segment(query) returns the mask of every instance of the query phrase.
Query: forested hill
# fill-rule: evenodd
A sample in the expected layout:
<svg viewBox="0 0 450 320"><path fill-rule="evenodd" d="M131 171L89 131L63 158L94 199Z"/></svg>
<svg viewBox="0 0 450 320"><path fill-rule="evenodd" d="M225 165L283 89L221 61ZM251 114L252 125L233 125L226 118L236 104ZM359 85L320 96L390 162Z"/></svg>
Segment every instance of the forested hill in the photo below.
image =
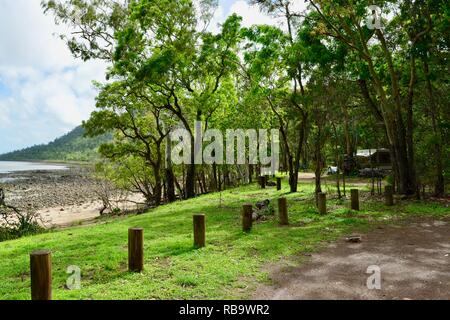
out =
<svg viewBox="0 0 450 320"><path fill-rule="evenodd" d="M98 156L97 150L100 145L101 144L111 139L111 135L105 135L94 138L88 138L84 137L84 129L80 126L79 126L67 134L46 145L39 145L1 155L0 156L0 160L7 161L45 160L70 161L86 161L96 159Z"/></svg>

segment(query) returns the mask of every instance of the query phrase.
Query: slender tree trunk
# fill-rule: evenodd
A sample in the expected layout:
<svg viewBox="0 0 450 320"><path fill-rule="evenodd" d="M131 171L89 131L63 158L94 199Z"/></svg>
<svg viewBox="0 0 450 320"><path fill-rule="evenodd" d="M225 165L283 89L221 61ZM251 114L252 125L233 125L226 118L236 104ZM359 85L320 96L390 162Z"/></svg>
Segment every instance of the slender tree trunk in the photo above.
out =
<svg viewBox="0 0 450 320"><path fill-rule="evenodd" d="M340 167L339 158L340 158L338 145L339 143L336 126L333 123L333 128L335 139L335 145L334 149L335 153L335 158L337 169L336 176L337 174L336 181L336 186L338 194L338 198L341 199L342 197L340 185Z"/></svg>
<svg viewBox="0 0 450 320"><path fill-rule="evenodd" d="M348 110L347 106L344 105L342 109L343 110L344 120L344 132L346 144L346 150L347 156L349 160L348 162L351 163L351 168L349 168L348 172L344 172L344 174L348 174L354 170L354 159L353 154L354 156L353 145L352 140L350 134L350 128Z"/></svg>
<svg viewBox="0 0 450 320"><path fill-rule="evenodd" d="M166 193L167 201L170 203L175 201L176 199L175 188L175 179L173 171L172 160L171 156L172 150L171 142L168 138L166 145L166 164L165 169L166 189Z"/></svg>
<svg viewBox="0 0 450 320"><path fill-rule="evenodd" d="M285 128L281 124L280 129L282 136L287 160L289 175L289 179L290 191L293 193L297 192L298 178L298 170L296 175L296 172L295 174L294 160L290 150L289 142ZM281 118L280 121L281 123Z"/></svg>
<svg viewBox="0 0 450 320"><path fill-rule="evenodd" d="M434 150L435 162L435 186L434 195L438 197L443 196L445 192L445 183L443 173L442 154L441 133L437 124L438 120L439 111L435 102L433 94L433 90L430 78L430 72L428 63L427 58L424 58L423 61L424 72L426 77L426 85L429 98L430 108L430 113L432 122L433 132L435 136Z"/></svg>
<svg viewBox="0 0 450 320"><path fill-rule="evenodd" d="M223 180L225 188L228 189L230 186L230 176L228 166L225 165L223 168Z"/></svg>
<svg viewBox="0 0 450 320"><path fill-rule="evenodd" d="M315 187L316 199L318 194L322 192L321 183L322 164L321 143L321 128L319 127L318 139L317 140L315 150L316 165L315 166Z"/></svg>
<svg viewBox="0 0 450 320"><path fill-rule="evenodd" d="M213 180L214 191L220 191L220 189L218 179L218 175L217 164L215 163L214 162L212 166L213 174Z"/></svg>
<svg viewBox="0 0 450 320"><path fill-rule="evenodd" d="M197 176L197 180L199 192L199 194L206 194L205 189L202 182L201 175L202 174L198 174Z"/></svg>
<svg viewBox="0 0 450 320"><path fill-rule="evenodd" d="M413 134L414 134L413 111L414 88L416 81L416 61L414 56L412 53L410 60L410 82L408 91L407 106L407 119L406 142L407 146L408 168L408 176L411 187L415 188L414 192L420 200L420 192L417 183L415 160L414 149L414 139Z"/></svg>
<svg viewBox="0 0 450 320"><path fill-rule="evenodd" d="M204 192L205 194L208 193L208 186L206 180L207 182L207 180L205 172L205 168L203 165L201 176L202 180L201 180L204 187Z"/></svg>
<svg viewBox="0 0 450 320"><path fill-rule="evenodd" d="M300 127L299 139L297 147L295 159L295 163L293 179L291 187L291 192L297 192L298 190L298 178L300 170L301 156L305 139L307 122L308 115L306 113L302 112L302 121Z"/></svg>
<svg viewBox="0 0 450 320"><path fill-rule="evenodd" d="M399 173L400 185L399 187L400 193L409 195L413 194L417 191L415 178L414 157L411 158L408 152L408 133L405 127L401 111L401 97L399 83L392 59L392 55L389 51L383 34L380 30L376 30L376 35L380 41L383 52L386 59L390 76L393 97L395 109L395 127L393 128L397 133L395 138L394 147L396 149ZM407 127L411 121L411 128L412 126L412 109L407 112ZM411 81L414 82L414 66L415 62L413 58L411 62ZM413 85L410 84L410 94L412 100L412 89ZM414 149L412 145L410 149ZM411 134L411 141L412 139L412 132Z"/></svg>
<svg viewBox="0 0 450 320"><path fill-rule="evenodd" d="M346 196L346 176L345 171L342 175L343 183L343 194L345 198ZM341 163L342 165L342 160Z"/></svg>
<svg viewBox="0 0 450 320"><path fill-rule="evenodd" d="M316 159L315 177L315 190L316 198L318 201L317 195L322 192L321 183L321 167L320 162L321 162L320 158L317 161ZM318 156L320 157L320 155ZM317 158L317 155L316 156Z"/></svg>
<svg viewBox="0 0 450 320"><path fill-rule="evenodd" d="M195 138L193 133L191 133L191 159L190 164L187 164L186 180L185 193L186 199L190 199L195 197L196 194L195 189L196 181L196 175L195 154Z"/></svg>
<svg viewBox="0 0 450 320"><path fill-rule="evenodd" d="M153 192L155 204L157 206L161 205L162 195L162 181L161 177L160 170L159 166L155 166L155 170L154 175L155 181L154 192Z"/></svg>
<svg viewBox="0 0 450 320"><path fill-rule="evenodd" d="M223 190L222 185L223 185L222 180L222 167L224 166L221 166L218 171L218 191L221 192Z"/></svg>
<svg viewBox="0 0 450 320"><path fill-rule="evenodd" d="M405 128L401 113L402 107L400 97L400 88L393 62L392 55L387 46L383 33L379 30L375 32L381 44L381 48L386 60L388 66L388 70L390 75L393 103L389 101L382 82L376 70L364 37L360 28L360 33L363 55L368 67L375 88L379 96L381 108L381 112L386 129L387 134L390 147L394 152L391 156L396 163L398 174L398 188L400 193L405 194L414 194L416 190L414 183L414 179L411 175L413 168L409 162L407 148Z"/></svg>

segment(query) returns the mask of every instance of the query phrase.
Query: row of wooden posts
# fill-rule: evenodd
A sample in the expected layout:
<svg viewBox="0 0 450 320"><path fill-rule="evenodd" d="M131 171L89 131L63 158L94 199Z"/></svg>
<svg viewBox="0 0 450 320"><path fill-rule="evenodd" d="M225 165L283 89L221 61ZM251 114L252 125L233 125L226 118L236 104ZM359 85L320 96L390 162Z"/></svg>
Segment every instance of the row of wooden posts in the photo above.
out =
<svg viewBox="0 0 450 320"><path fill-rule="evenodd" d="M32 300L52 300L52 260L51 251L45 250L34 251L30 256L31 290ZM130 228L128 231L128 266L130 272L142 272L144 268L144 228ZM206 246L206 219L205 214L193 215L194 244L195 248L202 248ZM251 232L253 225L253 204L244 204L242 211L242 226L244 232ZM289 225L289 221L287 200L284 196L278 199L278 207L279 221L280 225L285 226ZM318 194L318 207L319 213L323 215L327 214L326 197L325 193ZM351 189L351 209L360 211L359 200L359 190ZM393 206L393 188L387 185L385 195L386 205Z"/></svg>
<svg viewBox="0 0 450 320"><path fill-rule="evenodd" d="M351 189L351 209L357 211L361 210L360 209L359 190L357 189ZM327 214L326 198L326 194L324 193L319 193L318 196L318 210L320 214ZM386 186L385 189L385 204L388 206L393 206L394 204L393 191L393 187L391 186Z"/></svg>
<svg viewBox="0 0 450 320"><path fill-rule="evenodd" d="M262 189L265 189L269 180L269 176L260 176L259 181L259 183ZM276 180L277 189L279 192L282 188L282 178L277 177Z"/></svg>

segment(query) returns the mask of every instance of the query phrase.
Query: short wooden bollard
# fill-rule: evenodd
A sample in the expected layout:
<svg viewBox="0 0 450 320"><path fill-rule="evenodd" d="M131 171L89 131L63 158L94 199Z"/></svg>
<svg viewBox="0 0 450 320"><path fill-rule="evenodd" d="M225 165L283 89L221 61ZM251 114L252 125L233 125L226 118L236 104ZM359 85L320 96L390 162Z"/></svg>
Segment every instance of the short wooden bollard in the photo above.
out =
<svg viewBox="0 0 450 320"><path fill-rule="evenodd" d="M359 190L357 189L352 189L351 192L351 209L354 210L358 211L360 210L359 197Z"/></svg>
<svg viewBox="0 0 450 320"><path fill-rule="evenodd" d="M206 246L206 218L204 214L200 214L198 215L194 215L193 219L194 227L194 247L197 248L202 248Z"/></svg>
<svg viewBox="0 0 450 320"><path fill-rule="evenodd" d="M326 215L327 213L326 198L326 194L324 193L319 193L318 196L318 205L319 213L322 215Z"/></svg>
<svg viewBox="0 0 450 320"><path fill-rule="evenodd" d="M277 191L280 191L282 188L282 178L277 178Z"/></svg>
<svg viewBox="0 0 450 320"><path fill-rule="evenodd" d="M43 301L52 300L52 271L51 252L47 250L39 250L31 253L30 258L31 284L31 292L32 300Z"/></svg>
<svg viewBox="0 0 450 320"><path fill-rule="evenodd" d="M387 206L392 206L394 205L393 194L393 187L391 186L386 186L385 189L385 202Z"/></svg>
<svg viewBox="0 0 450 320"><path fill-rule="evenodd" d="M283 197L278 199L278 203L279 215L280 225L289 225L288 211L287 206L287 199Z"/></svg>
<svg viewBox="0 0 450 320"><path fill-rule="evenodd" d="M243 231L246 232L250 232L252 228L253 220L253 206L250 204L245 204L243 207L243 213L242 211L243 221Z"/></svg>
<svg viewBox="0 0 450 320"><path fill-rule="evenodd" d="M144 230L141 228L130 228L128 235L128 252L129 272L142 272L144 268Z"/></svg>

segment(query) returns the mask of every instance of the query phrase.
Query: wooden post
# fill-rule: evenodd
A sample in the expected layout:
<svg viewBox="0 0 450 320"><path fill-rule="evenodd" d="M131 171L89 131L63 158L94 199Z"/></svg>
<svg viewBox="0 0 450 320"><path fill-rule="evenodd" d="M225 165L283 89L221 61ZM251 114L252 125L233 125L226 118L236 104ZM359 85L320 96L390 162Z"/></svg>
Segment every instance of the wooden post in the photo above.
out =
<svg viewBox="0 0 450 320"><path fill-rule="evenodd" d="M391 186L386 186L385 189L385 202L387 206L392 206L394 205L393 194L393 187Z"/></svg>
<svg viewBox="0 0 450 320"><path fill-rule="evenodd" d="M266 187L266 177L264 176L260 176L259 181L260 179L260 184L262 189L265 189Z"/></svg>
<svg viewBox="0 0 450 320"><path fill-rule="evenodd" d="M277 191L280 191L282 188L282 178L277 178Z"/></svg>
<svg viewBox="0 0 450 320"><path fill-rule="evenodd" d="M359 190L357 189L351 189L351 209L354 210L358 211L360 210L359 197Z"/></svg>
<svg viewBox="0 0 450 320"><path fill-rule="evenodd" d="M278 201L279 215L280 225L289 225L288 211L287 206L287 199L283 197L281 198L279 198Z"/></svg>
<svg viewBox="0 0 450 320"><path fill-rule="evenodd" d="M253 206L250 204L245 204L243 207L243 214L242 212L243 218L243 231L246 232L250 232L252 228L253 220Z"/></svg>
<svg viewBox="0 0 450 320"><path fill-rule="evenodd" d="M144 230L141 228L130 228L128 235L128 250L129 272L142 272L144 268Z"/></svg>
<svg viewBox="0 0 450 320"><path fill-rule="evenodd" d="M319 193L318 196L318 205L319 213L322 215L326 215L327 213L326 198L326 194L324 193Z"/></svg>
<svg viewBox="0 0 450 320"><path fill-rule="evenodd" d="M197 248L202 248L206 246L206 223L205 221L206 219L204 214L200 214L198 215L194 215L193 219L194 225L194 247Z"/></svg>
<svg viewBox="0 0 450 320"><path fill-rule="evenodd" d="M47 300L52 300L52 271L51 252L47 250L41 250L35 251L30 255L31 286L31 292L32 300L44 301Z"/></svg>

